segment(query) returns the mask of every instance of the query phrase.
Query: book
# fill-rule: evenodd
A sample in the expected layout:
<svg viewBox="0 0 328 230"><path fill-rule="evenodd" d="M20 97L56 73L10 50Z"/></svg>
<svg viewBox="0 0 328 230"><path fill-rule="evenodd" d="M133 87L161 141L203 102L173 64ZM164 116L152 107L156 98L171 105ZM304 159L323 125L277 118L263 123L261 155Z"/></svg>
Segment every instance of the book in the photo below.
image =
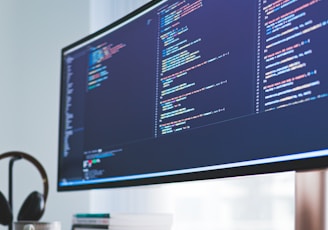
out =
<svg viewBox="0 0 328 230"><path fill-rule="evenodd" d="M97 225L87 224L73 224L71 230L108 230L109 226L107 225L103 225L95 224Z"/></svg>
<svg viewBox="0 0 328 230"><path fill-rule="evenodd" d="M73 215L72 222L73 225L106 225L108 226L109 224L110 214L108 213L77 213Z"/></svg>
<svg viewBox="0 0 328 230"><path fill-rule="evenodd" d="M72 228L71 230L134 230L170 230L172 226L173 219L173 215L168 213L112 213L111 215L108 213L78 213L73 215Z"/></svg>

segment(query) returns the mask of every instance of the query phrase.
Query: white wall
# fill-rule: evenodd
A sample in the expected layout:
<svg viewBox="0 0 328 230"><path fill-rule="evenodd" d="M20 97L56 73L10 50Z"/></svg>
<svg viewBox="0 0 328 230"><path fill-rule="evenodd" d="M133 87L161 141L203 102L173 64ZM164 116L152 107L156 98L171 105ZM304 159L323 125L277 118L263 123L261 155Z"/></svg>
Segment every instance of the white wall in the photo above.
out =
<svg viewBox="0 0 328 230"><path fill-rule="evenodd" d="M91 13L90 22L90 31L93 32L104 27L105 26L117 20L139 7L145 4L151 0L109 0L111 1L105 0L98 0L96 1L91 1L90 8L90 15Z"/></svg>
<svg viewBox="0 0 328 230"><path fill-rule="evenodd" d="M172 230L218 230L222 229L227 230L289 230L294 229L294 172L286 173L223 179L194 182L175 183L156 186L143 186L135 188L113 189L94 191L91 194L91 211L95 212L128 213L169 213L173 214L173 223Z"/></svg>
<svg viewBox="0 0 328 230"><path fill-rule="evenodd" d="M24 151L36 157L43 165L47 171L50 183L50 191L43 221L54 220L61 220L64 229L70 228L72 213L83 210L89 210L89 192L61 193L56 193L58 123L60 64L60 49L89 33L89 0L31 0L27 1L11 0L1 0L0 15L0 71L0 153L12 150ZM34 190L42 192L42 185L40 177L36 170L26 161L15 162L14 181L14 214L16 218L18 210L26 196ZM2 160L0 164L0 189L7 197L7 160ZM6 229L2 225L0 229Z"/></svg>

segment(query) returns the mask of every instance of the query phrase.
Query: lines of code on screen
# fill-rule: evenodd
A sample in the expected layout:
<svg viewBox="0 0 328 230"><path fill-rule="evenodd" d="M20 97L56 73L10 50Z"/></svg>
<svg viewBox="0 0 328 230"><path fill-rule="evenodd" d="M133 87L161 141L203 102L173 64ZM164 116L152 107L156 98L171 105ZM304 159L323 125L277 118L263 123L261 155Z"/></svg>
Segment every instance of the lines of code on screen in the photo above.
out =
<svg viewBox="0 0 328 230"><path fill-rule="evenodd" d="M90 179L139 174L237 162L286 154L298 151L305 151L309 148L299 149L297 143L306 138L290 131L288 138L280 134L282 129L289 127L287 131L300 129L300 120L314 113L319 113L317 104L328 99L328 82L327 47L323 41L328 41L328 0L227 0L223 1L209 0L169 0L161 2L139 15L65 51L63 58L64 93L61 120L61 152L67 163L66 174L78 178ZM69 167L69 161L81 162L77 171ZM276 145L271 139L281 143L288 139L288 144ZM321 140L317 139L316 146L322 146ZM130 167L131 162L138 162L134 167ZM240 146L234 144L237 139ZM310 124L306 129L311 130Z"/></svg>

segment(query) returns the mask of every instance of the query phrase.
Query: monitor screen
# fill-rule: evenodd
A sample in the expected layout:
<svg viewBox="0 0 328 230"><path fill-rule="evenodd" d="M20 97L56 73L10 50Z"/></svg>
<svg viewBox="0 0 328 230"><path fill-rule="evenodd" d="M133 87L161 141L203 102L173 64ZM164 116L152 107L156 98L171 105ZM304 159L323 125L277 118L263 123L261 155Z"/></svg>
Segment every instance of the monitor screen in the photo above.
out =
<svg viewBox="0 0 328 230"><path fill-rule="evenodd" d="M304 170L328 166L328 19L328 0L155 0L108 26L63 48L61 59L61 74L58 183L58 191L83 189L141 185L225 177L292 170Z"/></svg>

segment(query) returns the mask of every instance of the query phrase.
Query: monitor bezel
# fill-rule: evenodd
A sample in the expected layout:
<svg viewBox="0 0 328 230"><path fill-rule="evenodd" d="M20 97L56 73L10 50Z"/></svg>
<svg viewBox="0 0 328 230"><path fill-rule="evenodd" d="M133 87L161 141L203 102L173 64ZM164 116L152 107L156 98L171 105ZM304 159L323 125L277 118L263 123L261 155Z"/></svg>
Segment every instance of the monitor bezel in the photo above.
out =
<svg viewBox="0 0 328 230"><path fill-rule="evenodd" d="M94 189L115 188L124 187L152 185L200 180L207 180L234 177L264 174L291 171L302 171L327 168L328 156L322 156L302 159L290 160L279 162L265 163L255 164L244 166L230 167L219 169L179 174L128 180L120 181L116 181L101 183L87 184L67 186L60 186L60 158L62 142L61 131L59 133L58 165L57 180L57 191L70 191ZM149 2L123 17L105 27L70 44L61 50L61 74L63 73L64 59L64 54L68 51L80 45L88 42L96 37L105 33L120 25L160 3L165 2L165 0L154 0ZM65 97L61 92L64 87L65 82L61 78L60 89L60 104L62 103ZM62 113L64 108L60 105L59 126L59 130L61 130L63 121ZM317 151L328 151L327 149Z"/></svg>

